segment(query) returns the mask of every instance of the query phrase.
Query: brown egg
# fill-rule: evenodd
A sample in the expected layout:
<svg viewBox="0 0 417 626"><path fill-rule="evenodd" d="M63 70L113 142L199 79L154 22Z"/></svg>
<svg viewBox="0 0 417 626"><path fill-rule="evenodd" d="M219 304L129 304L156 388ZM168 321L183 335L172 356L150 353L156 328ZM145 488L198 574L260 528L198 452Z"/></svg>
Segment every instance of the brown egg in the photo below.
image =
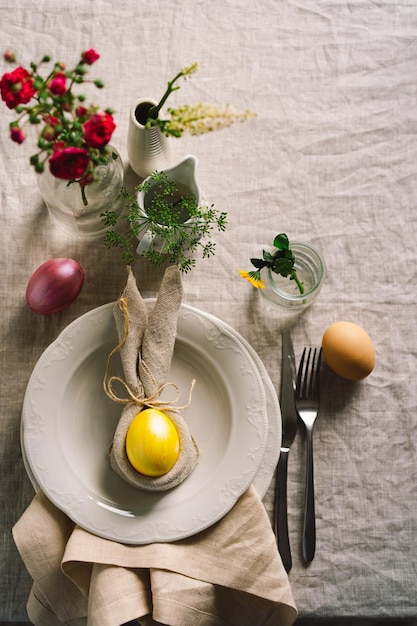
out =
<svg viewBox="0 0 417 626"><path fill-rule="evenodd" d="M324 359L329 367L336 373L342 377L354 381L360 380L368 376L373 370L375 363L375 350L371 339L367 332L359 326L351 322L345 321L340 321L329 326L325 332L322 339L322 352Z"/></svg>

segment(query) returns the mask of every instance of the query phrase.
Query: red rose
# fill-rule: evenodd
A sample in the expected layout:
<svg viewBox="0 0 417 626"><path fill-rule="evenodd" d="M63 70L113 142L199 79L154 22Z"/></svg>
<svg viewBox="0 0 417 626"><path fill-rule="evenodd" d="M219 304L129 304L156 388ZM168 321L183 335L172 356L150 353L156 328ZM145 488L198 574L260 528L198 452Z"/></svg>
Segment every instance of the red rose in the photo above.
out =
<svg viewBox="0 0 417 626"><path fill-rule="evenodd" d="M54 146L54 150L52 155L49 160L51 174L56 177L61 179L70 180L81 178L88 166L90 159L88 152L85 149L72 146L66 146L64 142L57 142Z"/></svg>
<svg viewBox="0 0 417 626"><path fill-rule="evenodd" d="M89 65L91 65L100 58L100 56L94 49L90 49L82 53L82 58L83 62Z"/></svg>
<svg viewBox="0 0 417 626"><path fill-rule="evenodd" d="M107 145L116 127L112 115L107 113L97 113L92 115L90 119L84 124L84 137L86 142L90 147L100 149Z"/></svg>
<svg viewBox="0 0 417 626"><path fill-rule="evenodd" d="M10 133L10 138L15 142L19 144L23 143L25 139L25 136L23 132L20 128L15 126L11 128Z"/></svg>
<svg viewBox="0 0 417 626"><path fill-rule="evenodd" d="M59 96L65 94L66 90L66 84L67 76L62 72L57 72L50 82L48 86L51 93Z"/></svg>
<svg viewBox="0 0 417 626"><path fill-rule="evenodd" d="M1 97L6 104L8 108L12 109L16 107L20 104L24 104L28 102L36 92L34 88L34 80L27 71L22 67L18 67L13 72L4 74L0 82Z"/></svg>

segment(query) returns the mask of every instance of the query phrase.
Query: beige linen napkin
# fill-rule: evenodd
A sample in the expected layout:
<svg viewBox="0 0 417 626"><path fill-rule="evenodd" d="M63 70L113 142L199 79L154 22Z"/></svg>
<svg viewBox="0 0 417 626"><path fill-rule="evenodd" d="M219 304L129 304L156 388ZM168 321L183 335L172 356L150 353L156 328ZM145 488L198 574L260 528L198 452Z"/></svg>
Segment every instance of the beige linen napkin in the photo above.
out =
<svg viewBox="0 0 417 626"><path fill-rule="evenodd" d="M192 537L170 543L156 543L140 546L126 545L100 538L80 528L50 502L40 490L13 529L14 541L34 582L27 606L28 614L34 626L118 626L130 620L139 619L143 626L162 624L170 626L292 626L297 614L288 578L280 559L268 516L255 489L252 485L224 518L211 527Z"/></svg>
<svg viewBox="0 0 417 626"><path fill-rule="evenodd" d="M139 291L132 271L129 266L126 286L121 296L114 306L114 315L120 343L112 352L119 350L126 380L122 381L129 393L115 432L110 452L111 466L116 473L133 486L149 491L162 491L173 488L184 480L192 472L199 460L199 450L187 423L179 410L171 403L162 400L160 393L167 382L167 378L171 364L177 330L177 318L183 295L181 273L177 265L167 267L165 271L155 305L149 316L143 299ZM169 416L177 431L180 441L180 448L178 460L170 470L162 476L150 477L137 472L130 463L126 451L126 438L129 427L138 412L144 408L153 407L158 408ZM105 380L106 393L113 399L121 401L112 391L111 381L120 379L116 377L110 377Z"/></svg>

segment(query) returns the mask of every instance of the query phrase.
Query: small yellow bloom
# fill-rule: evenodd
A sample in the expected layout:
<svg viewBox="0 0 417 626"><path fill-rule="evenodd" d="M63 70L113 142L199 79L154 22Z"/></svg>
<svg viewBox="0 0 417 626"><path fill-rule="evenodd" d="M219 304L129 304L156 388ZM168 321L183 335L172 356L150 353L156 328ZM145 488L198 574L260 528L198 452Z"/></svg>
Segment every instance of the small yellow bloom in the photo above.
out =
<svg viewBox="0 0 417 626"><path fill-rule="evenodd" d="M194 62L193 64L187 67L184 67L181 71L181 73L183 76L185 78L191 75L197 71L198 71L199 67L199 63L198 62Z"/></svg>
<svg viewBox="0 0 417 626"><path fill-rule="evenodd" d="M265 284L264 283L259 277L259 272L248 272L243 270L239 270L240 275L248 281L256 288L265 288Z"/></svg>

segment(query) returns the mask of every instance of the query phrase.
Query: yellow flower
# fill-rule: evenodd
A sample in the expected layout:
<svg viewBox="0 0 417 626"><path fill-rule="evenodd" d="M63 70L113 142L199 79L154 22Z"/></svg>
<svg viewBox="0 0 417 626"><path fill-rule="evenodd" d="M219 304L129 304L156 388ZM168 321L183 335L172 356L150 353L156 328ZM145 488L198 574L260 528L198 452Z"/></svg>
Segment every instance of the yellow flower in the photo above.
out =
<svg viewBox="0 0 417 626"><path fill-rule="evenodd" d="M258 272L248 272L243 270L239 270L240 275L248 281L256 288L265 288L265 284L264 283L260 278L260 273Z"/></svg>

